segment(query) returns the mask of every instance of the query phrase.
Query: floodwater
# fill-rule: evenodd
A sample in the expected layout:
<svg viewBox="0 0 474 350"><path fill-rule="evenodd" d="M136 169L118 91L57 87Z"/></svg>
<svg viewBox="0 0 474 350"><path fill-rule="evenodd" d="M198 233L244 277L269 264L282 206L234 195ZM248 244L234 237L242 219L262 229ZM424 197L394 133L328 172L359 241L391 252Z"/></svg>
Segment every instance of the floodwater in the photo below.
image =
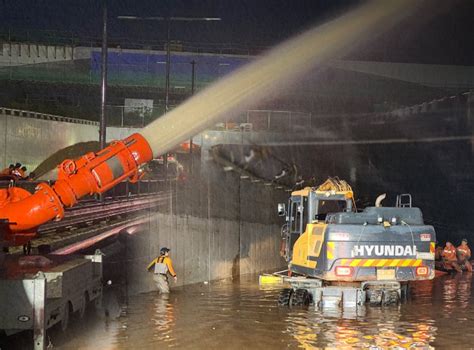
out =
<svg viewBox="0 0 474 350"><path fill-rule="evenodd" d="M474 310L471 306L472 274L445 276L430 281L413 284L410 298L399 306L381 307L366 306L354 312L328 311L277 306L278 287L259 287L258 276L247 276L235 281L226 280L212 283L208 285L200 284L175 289L170 296L166 296L150 293L129 297L127 303L116 310L118 318L99 318L90 314L86 322L74 325L67 335L52 340L53 348L68 349L154 349L165 348L188 349L343 349L399 349L404 348L429 349L433 348L452 349L474 348Z"/></svg>

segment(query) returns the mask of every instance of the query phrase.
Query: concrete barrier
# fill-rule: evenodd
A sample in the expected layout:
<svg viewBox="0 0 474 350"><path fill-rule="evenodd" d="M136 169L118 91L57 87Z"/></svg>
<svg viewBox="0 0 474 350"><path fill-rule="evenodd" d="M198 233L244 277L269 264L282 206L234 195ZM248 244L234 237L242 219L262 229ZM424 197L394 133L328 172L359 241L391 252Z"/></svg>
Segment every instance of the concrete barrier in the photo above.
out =
<svg viewBox="0 0 474 350"><path fill-rule="evenodd" d="M143 232L127 237L127 251L126 255L127 283L130 294L156 290L151 274L146 271L147 264L157 256L161 247L165 246L171 249L171 254L178 277L178 285L182 285L227 278L236 278L243 274L251 274L271 270L281 270L286 264L279 254L281 236L280 231L283 221L276 213L277 202L287 201L288 194L257 183L241 180L238 174L226 172L213 161L201 159L201 167L207 171L196 172L186 182L171 185L172 195L170 201L157 212L151 212L148 227Z"/></svg>
<svg viewBox="0 0 474 350"><path fill-rule="evenodd" d="M264 270L277 269L285 264L284 260L279 256L279 225L274 225L235 221L216 218L203 218L191 216L179 216L157 213L150 222L148 231L128 238L127 249L127 283L131 294L150 291L156 289L152 276L146 269L149 262L155 258L162 246L170 248L174 266L178 276L178 285L182 285L227 278L236 278L242 274L256 273Z"/></svg>

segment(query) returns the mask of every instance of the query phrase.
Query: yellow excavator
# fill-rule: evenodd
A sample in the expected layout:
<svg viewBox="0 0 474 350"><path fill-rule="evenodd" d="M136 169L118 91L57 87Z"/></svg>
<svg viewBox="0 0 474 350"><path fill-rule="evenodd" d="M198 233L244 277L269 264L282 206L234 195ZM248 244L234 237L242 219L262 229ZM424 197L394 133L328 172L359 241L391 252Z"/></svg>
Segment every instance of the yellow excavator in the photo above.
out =
<svg viewBox="0 0 474 350"><path fill-rule="evenodd" d="M284 279L292 286L281 292L279 299L280 305L306 305L312 302L317 306L342 305L346 308L364 304L368 300L373 304L387 304L398 302L406 293L409 281L430 279L434 278L434 256L436 236L433 227L424 224L421 210L412 206L412 196L406 193L398 196L394 207L383 207L381 203L385 195L378 196L375 206L368 207L361 211L357 210L351 186L345 181L335 178L330 178L317 188L308 187L292 193L287 206L281 202L278 206L279 215L285 217L286 223L282 232L282 255L287 259L289 276Z"/></svg>

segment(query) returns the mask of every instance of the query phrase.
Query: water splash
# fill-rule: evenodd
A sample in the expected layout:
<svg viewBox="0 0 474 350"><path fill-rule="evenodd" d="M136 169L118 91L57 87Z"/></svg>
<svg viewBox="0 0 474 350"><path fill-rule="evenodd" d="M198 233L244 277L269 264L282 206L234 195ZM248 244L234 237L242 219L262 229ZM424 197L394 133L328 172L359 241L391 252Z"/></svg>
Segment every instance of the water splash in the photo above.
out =
<svg viewBox="0 0 474 350"><path fill-rule="evenodd" d="M200 92L179 106L155 121L142 130L142 135L148 140L155 155L160 155L170 150L180 142L197 134L223 117L233 115L249 108L259 101L278 91L286 89L288 85L318 65L345 54L356 45L362 44L388 28L412 12L418 2L407 0L394 0L390 1L371 1L330 22L305 32L271 50L266 54Z"/></svg>

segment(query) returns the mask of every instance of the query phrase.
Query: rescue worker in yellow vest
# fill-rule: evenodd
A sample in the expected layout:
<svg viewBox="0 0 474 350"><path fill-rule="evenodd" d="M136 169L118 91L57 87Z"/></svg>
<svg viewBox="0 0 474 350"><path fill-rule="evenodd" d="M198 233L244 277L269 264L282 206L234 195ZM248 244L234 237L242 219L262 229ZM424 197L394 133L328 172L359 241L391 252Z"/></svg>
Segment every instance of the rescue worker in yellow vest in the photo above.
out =
<svg viewBox="0 0 474 350"><path fill-rule="evenodd" d="M170 248L163 247L160 251L160 256L156 258L148 265L147 270L151 271L153 267L154 276L154 280L160 293L165 294L169 293L168 273L174 278L175 284L177 281L177 276L174 270L171 259L169 255Z"/></svg>

